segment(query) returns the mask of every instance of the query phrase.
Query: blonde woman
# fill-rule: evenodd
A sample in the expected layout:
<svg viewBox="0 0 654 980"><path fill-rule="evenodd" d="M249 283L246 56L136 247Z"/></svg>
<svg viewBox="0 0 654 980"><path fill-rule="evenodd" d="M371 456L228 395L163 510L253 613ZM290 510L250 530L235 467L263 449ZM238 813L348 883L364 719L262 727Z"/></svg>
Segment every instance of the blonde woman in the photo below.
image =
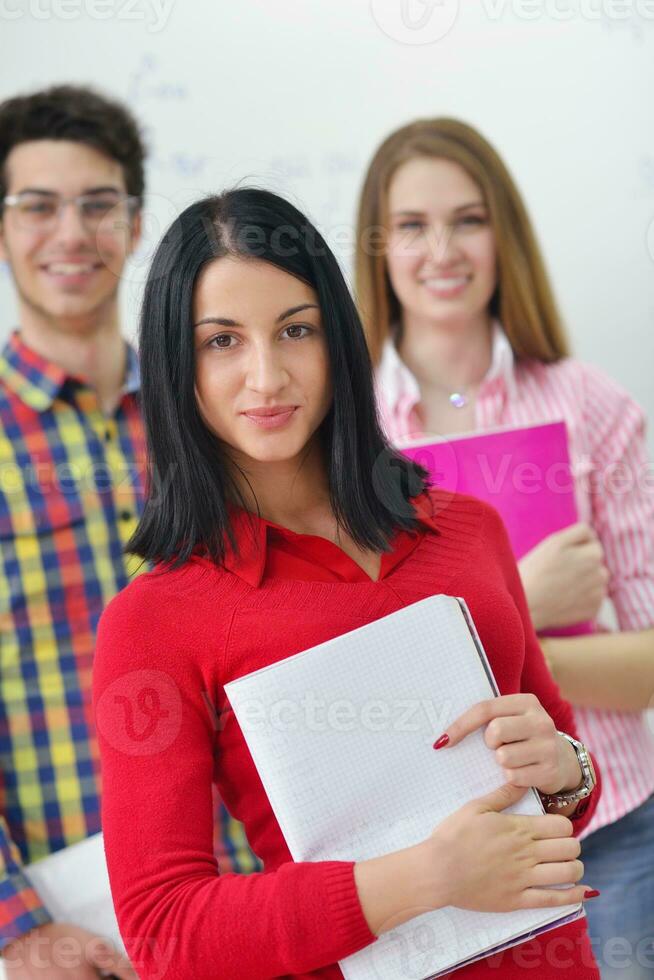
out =
<svg viewBox="0 0 654 980"><path fill-rule="evenodd" d="M651 977L654 961L654 742L644 714L654 691L654 496L648 488L644 414L625 391L598 369L572 359L531 223L514 181L498 154L479 132L458 120L444 118L414 122L392 133L376 151L365 178L358 218L357 296L376 370L378 400L385 427L393 442L429 433L448 434L496 426L566 420L580 516L579 524L546 539L519 564L533 622L540 631L595 617L607 591L616 610L619 630L543 641L546 657L564 696L577 705L579 729L598 750L607 785L584 845L584 864L603 896L588 912L591 934L604 961L603 976Z"/></svg>

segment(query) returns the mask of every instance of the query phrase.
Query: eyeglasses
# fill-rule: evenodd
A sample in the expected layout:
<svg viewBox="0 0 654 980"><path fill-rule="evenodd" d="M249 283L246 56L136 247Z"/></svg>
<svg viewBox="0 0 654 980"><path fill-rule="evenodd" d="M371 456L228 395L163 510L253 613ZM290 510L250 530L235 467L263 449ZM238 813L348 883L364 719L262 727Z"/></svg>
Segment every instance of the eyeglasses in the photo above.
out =
<svg viewBox="0 0 654 980"><path fill-rule="evenodd" d="M64 207L68 204L74 204L80 219L87 231L97 233L102 225L110 219L104 230L108 232L121 230L119 222L131 219L141 201L138 197L112 191L83 194L75 197L65 198L55 193L35 191L26 191L4 197L3 205L14 210L19 227L32 231L50 231L57 225Z"/></svg>

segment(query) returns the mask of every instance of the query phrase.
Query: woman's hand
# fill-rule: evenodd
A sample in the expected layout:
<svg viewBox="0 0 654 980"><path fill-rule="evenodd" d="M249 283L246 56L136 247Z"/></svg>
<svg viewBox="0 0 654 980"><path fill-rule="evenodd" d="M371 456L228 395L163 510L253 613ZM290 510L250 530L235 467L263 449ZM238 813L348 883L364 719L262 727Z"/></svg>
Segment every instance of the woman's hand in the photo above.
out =
<svg viewBox="0 0 654 980"><path fill-rule="evenodd" d="M545 795L575 789L580 785L583 775L573 747L557 733L554 723L534 694L525 693L502 696L475 704L450 725L446 734L435 743L435 747L451 748L476 729L485 726L484 739L488 747L495 750L495 758L503 770L507 782L514 786L523 788L534 787Z"/></svg>
<svg viewBox="0 0 654 980"><path fill-rule="evenodd" d="M573 837L572 821L559 814L537 816L519 815L501 812L525 796L526 789L507 784L461 807L440 823L427 840L410 848L355 864L354 875L363 912L372 933L379 935L428 911L449 906L481 911L503 912L527 908L557 907L580 902L597 894L587 886L578 884L583 874L579 841ZM574 885L567 889L552 887L564 884Z"/></svg>
<svg viewBox="0 0 654 980"><path fill-rule="evenodd" d="M546 538L519 561L518 565L532 620L537 631L570 625L595 618L606 595L609 575L603 561L603 549L593 529L586 524L578 523Z"/></svg>
<svg viewBox="0 0 654 980"><path fill-rule="evenodd" d="M484 797L472 801L452 814L437 827L430 840L432 851L430 862L439 881L448 883L444 903L466 909L481 911L503 912L526 908L554 907L577 903L595 894L590 887L576 884L583 877L584 867L579 859L580 843L573 835L572 821L561 815L527 816L503 813L503 809L519 801L527 791L507 784ZM562 884L575 885L567 890L553 887Z"/></svg>
<svg viewBox="0 0 654 980"><path fill-rule="evenodd" d="M564 813L531 816L500 812L520 800L532 785L545 794L574 789L581 783L583 775L575 751L567 740L558 735L553 722L534 694L505 695L475 704L452 723L434 746L446 750L485 724L484 739L493 751L509 782L486 796L470 802L445 819L425 842L408 849L355 864L355 880L363 911L371 931L378 935L429 910L450 905L481 911L507 911L524 908L553 907L577 903L598 893L582 885L563 890L552 886L577 883L583 874L578 841L572 835L574 826Z"/></svg>

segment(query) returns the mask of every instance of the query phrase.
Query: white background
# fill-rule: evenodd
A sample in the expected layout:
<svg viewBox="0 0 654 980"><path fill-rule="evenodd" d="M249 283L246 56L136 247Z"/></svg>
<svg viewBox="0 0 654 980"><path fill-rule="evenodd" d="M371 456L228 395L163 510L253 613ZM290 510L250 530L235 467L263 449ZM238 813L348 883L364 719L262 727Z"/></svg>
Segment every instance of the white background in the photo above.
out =
<svg viewBox="0 0 654 980"><path fill-rule="evenodd" d="M474 123L494 142L514 173L530 208L577 355L607 369L654 416L654 111L654 0L393 0L241 0L237 3L190 0L139 0L0 0L3 71L0 98L65 79L93 84L126 100L143 122L151 150L145 243L128 271L123 296L125 332L134 334L141 287L154 243L177 211L200 194L217 191L242 180L284 191L323 228L348 272L351 265L355 204L365 166L378 142L392 129L418 116L449 114ZM16 322L14 299L5 268L0 276L0 340Z"/></svg>

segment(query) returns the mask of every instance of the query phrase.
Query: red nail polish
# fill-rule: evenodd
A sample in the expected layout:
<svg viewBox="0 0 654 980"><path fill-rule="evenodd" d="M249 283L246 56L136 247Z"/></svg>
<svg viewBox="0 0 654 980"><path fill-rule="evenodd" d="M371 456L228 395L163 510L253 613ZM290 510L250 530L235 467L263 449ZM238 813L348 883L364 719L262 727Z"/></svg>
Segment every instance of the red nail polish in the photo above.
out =
<svg viewBox="0 0 654 980"><path fill-rule="evenodd" d="M433 749L439 749L443 747L449 743L449 735L445 733L438 738L433 745Z"/></svg>
<svg viewBox="0 0 654 980"><path fill-rule="evenodd" d="M593 889L594 890L589 890L585 892L584 897L584 899L587 899L599 896L600 895L600 891Z"/></svg>

